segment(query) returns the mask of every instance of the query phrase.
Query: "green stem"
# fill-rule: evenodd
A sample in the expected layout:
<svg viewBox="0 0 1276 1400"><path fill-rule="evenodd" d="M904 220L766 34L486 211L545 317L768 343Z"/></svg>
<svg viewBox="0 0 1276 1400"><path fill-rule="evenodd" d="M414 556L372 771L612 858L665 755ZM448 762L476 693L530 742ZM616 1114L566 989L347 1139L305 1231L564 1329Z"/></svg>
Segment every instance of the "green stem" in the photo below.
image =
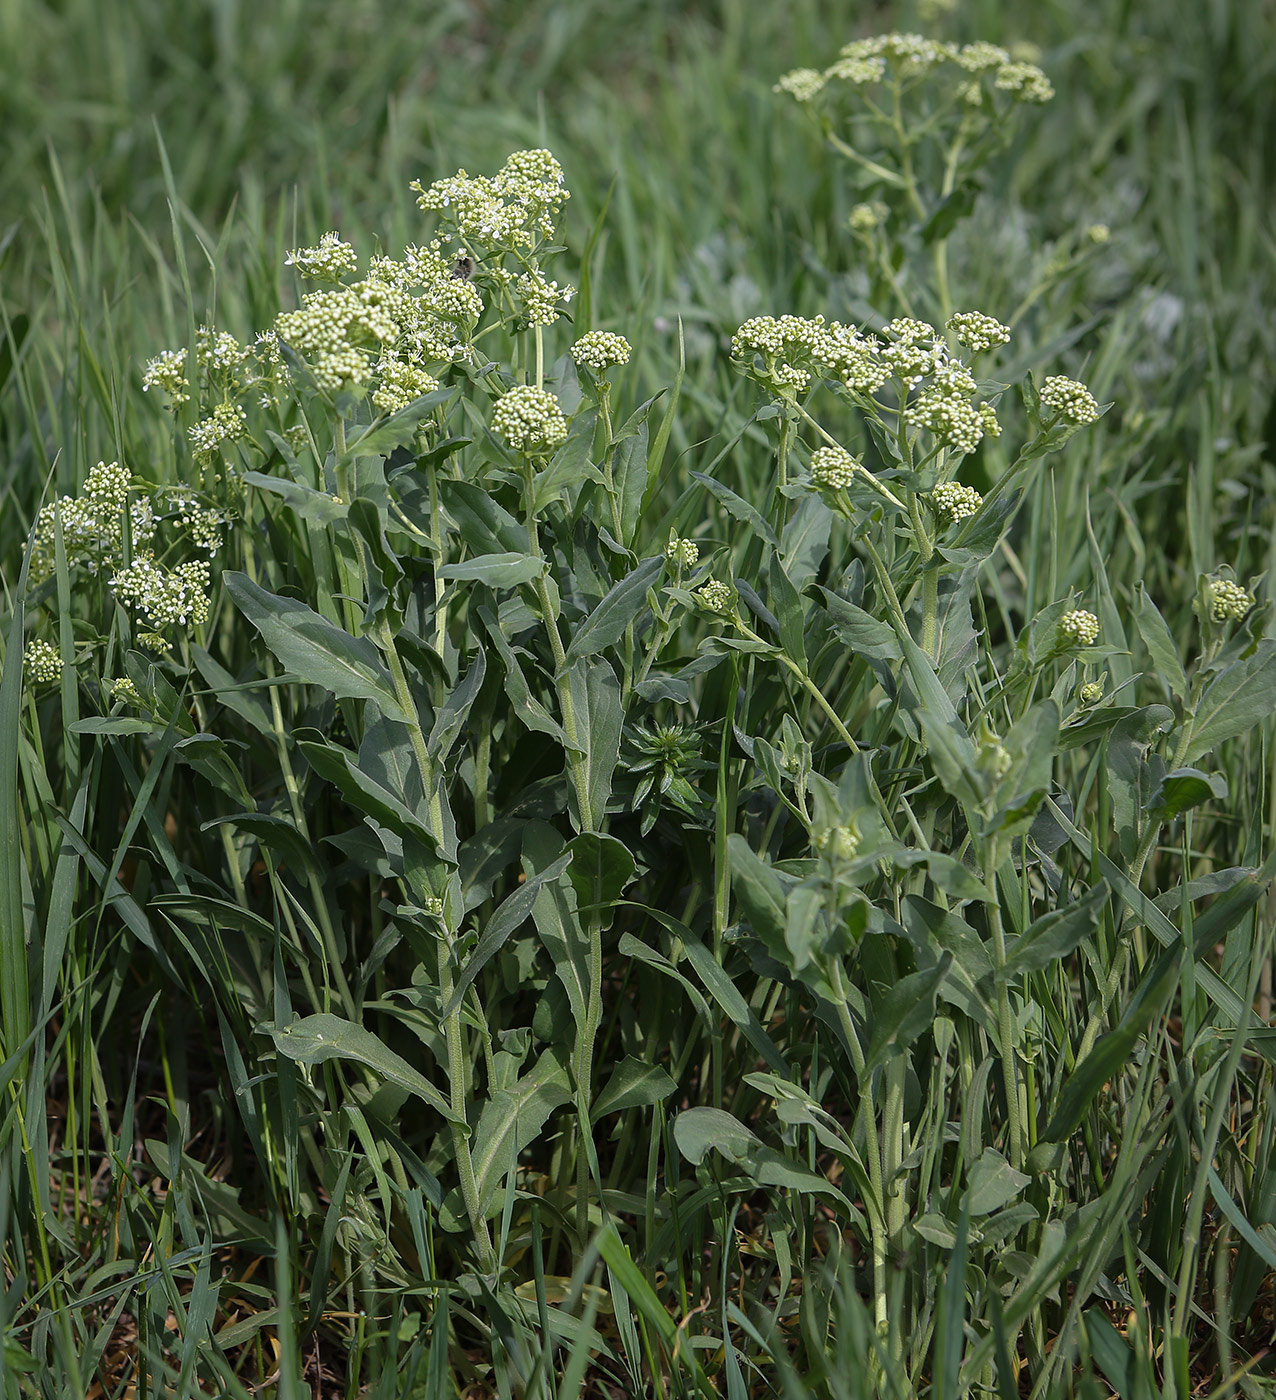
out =
<svg viewBox="0 0 1276 1400"><path fill-rule="evenodd" d="M831 984L836 1000L836 1012L851 1058L859 1089L861 1112L865 1124L867 1164L873 1200L868 1202L873 1270L874 1319L879 1335L885 1335L888 1329L886 1264L887 1256L887 1232L881 1149L877 1130L876 1109L872 1098L870 1078L866 1075L863 1051L848 1007L840 959L834 958L831 965Z"/></svg>
<svg viewBox="0 0 1276 1400"><path fill-rule="evenodd" d="M985 878L992 895L989 912L992 936L993 959L997 990L998 1032L1008 1116L1009 1161L1016 1170L1021 1168L1023 1159L1019 1091L1019 1073L1018 1060L1013 1038L1013 1023L1008 982L1004 972L1007 954L997 877L1000 849L996 837L988 840L985 847Z"/></svg>
<svg viewBox="0 0 1276 1400"><path fill-rule="evenodd" d="M482 1270L490 1273L496 1264L490 1233L480 1207L480 1199L467 1130L468 1062L459 1004L443 1018L451 1107L461 1121L449 1123L464 1205L474 1234ZM382 620L374 636L386 657L395 693L407 719L409 735L427 802L429 831L441 849L444 838L442 798L415 703L389 624ZM455 985L452 967L453 941L450 930L438 942L437 975L441 1005L446 1007L453 999Z"/></svg>

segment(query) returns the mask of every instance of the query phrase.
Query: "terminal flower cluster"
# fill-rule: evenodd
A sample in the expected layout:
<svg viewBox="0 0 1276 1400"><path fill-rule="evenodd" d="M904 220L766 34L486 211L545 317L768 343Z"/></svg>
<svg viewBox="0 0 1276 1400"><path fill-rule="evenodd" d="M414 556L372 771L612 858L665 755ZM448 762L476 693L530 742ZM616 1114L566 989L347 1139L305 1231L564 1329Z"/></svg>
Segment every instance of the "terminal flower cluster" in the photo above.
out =
<svg viewBox="0 0 1276 1400"><path fill-rule="evenodd" d="M796 69L782 76L773 88L801 103L813 102L831 83L840 82L858 86L874 85L891 77L905 81L917 79L949 66L960 84L959 93L968 101L982 101L981 79L989 75L995 88L1024 103L1043 103L1051 99L1055 92L1044 72L1036 64L1015 61L1006 49L981 40L961 46L910 33L891 32L853 41L842 48L837 59L823 71L807 67Z"/></svg>
<svg viewBox="0 0 1276 1400"><path fill-rule="evenodd" d="M953 332L958 341L976 353L982 352L1009 342L1011 335L1009 328L996 319L978 311L956 313L947 323L947 329Z"/></svg>
<svg viewBox="0 0 1276 1400"><path fill-rule="evenodd" d="M973 488L953 481L937 485L931 493L931 502L939 519L945 524L954 524L976 513L984 503L981 494Z"/></svg>
<svg viewBox="0 0 1276 1400"><path fill-rule="evenodd" d="M1084 384L1061 375L1048 376L1042 386L1040 393L1041 402L1072 423L1083 425L1095 421L1099 415L1099 407L1094 397Z"/></svg>
<svg viewBox="0 0 1276 1400"><path fill-rule="evenodd" d="M857 472L864 470L861 462L850 453L839 447L829 445L817 448L812 454L810 469L812 478L817 485L832 490L842 490L851 485Z"/></svg>
<svg viewBox="0 0 1276 1400"><path fill-rule="evenodd" d="M705 608L713 612L724 613L729 610L734 596L734 590L728 585L718 580L709 579L696 592L697 597Z"/></svg>
<svg viewBox="0 0 1276 1400"><path fill-rule="evenodd" d="M1229 579L1210 580L1208 589L1210 615L1213 620L1220 623L1243 618L1255 604L1254 596Z"/></svg>
<svg viewBox="0 0 1276 1400"><path fill-rule="evenodd" d="M514 449L528 452L555 448L567 437L568 425L554 393L529 385L520 385L511 389L495 403L491 421L492 429Z"/></svg>
<svg viewBox="0 0 1276 1400"><path fill-rule="evenodd" d="M626 365L630 359L631 347L626 338L616 333L605 331L591 331L578 339L571 348L571 354L577 366L601 374L611 367Z"/></svg>
<svg viewBox="0 0 1276 1400"><path fill-rule="evenodd" d="M189 561L172 569L164 568L149 551L138 555L133 563L117 571L109 583L118 601L135 609L151 634L159 634L163 628L204 624L209 614L210 567L206 560Z"/></svg>
<svg viewBox="0 0 1276 1400"><path fill-rule="evenodd" d="M514 152L495 177L471 176L462 168L455 175L423 187L419 180L410 187L418 193L418 204L422 209L439 212L467 244L528 251L539 241L553 237L558 214L569 196L561 166L548 150L537 149Z"/></svg>
<svg viewBox="0 0 1276 1400"><path fill-rule="evenodd" d="M84 566L93 574L122 555L124 547L124 515L128 511L130 536L134 549L148 545L156 532L156 517L150 498L139 497L129 502L132 474L117 462L99 463L90 470L79 497L64 496L42 507L37 517L30 569L31 581L38 583L52 576L56 567L56 530L60 521L67 566Z"/></svg>
<svg viewBox="0 0 1276 1400"><path fill-rule="evenodd" d="M1064 613L1059 622L1059 635L1068 646L1091 646L1096 642L1099 634L1099 620L1094 614L1085 610L1075 609Z"/></svg>
<svg viewBox="0 0 1276 1400"><path fill-rule="evenodd" d="M357 259L353 245L342 240L336 231L324 233L317 246L292 250L285 259L285 266L295 267L300 275L321 280L340 281L342 277L353 273L357 267Z"/></svg>
<svg viewBox="0 0 1276 1400"><path fill-rule="evenodd" d="M28 680L34 684L51 684L59 681L63 671L63 662L59 651L45 640L34 640L28 643L23 653L23 667Z"/></svg>
<svg viewBox="0 0 1276 1400"><path fill-rule="evenodd" d="M688 538L682 538L671 535L665 551L666 557L678 567L682 569L690 569L698 562L700 553L699 546L696 542Z"/></svg>

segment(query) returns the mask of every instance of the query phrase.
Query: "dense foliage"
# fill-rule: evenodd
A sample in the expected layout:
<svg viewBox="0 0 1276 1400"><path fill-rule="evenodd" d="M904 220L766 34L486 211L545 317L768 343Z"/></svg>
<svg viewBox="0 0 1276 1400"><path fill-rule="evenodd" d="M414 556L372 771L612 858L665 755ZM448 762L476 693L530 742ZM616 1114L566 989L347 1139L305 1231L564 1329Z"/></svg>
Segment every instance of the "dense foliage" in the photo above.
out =
<svg viewBox="0 0 1276 1400"><path fill-rule="evenodd" d="M866 1395L1262 1393L1276 1241L1269 1025L1273 855L1267 749L1276 697L1266 326L1245 291L1263 214L1261 142L1216 178L1217 122L1261 120L1264 18L1205 11L1194 56L1098 5L1026 47L990 12L975 33L935 6L928 37L891 30L856 40L800 5L782 33L728 5L682 15L659 97L645 92L639 11L575 5L435 12L429 94L414 89L402 56L415 16L346 15L352 50L284 7L254 42L232 8L183 33L159 2L144 35L126 9L32 11L30 22L114 55L115 138L71 146L94 110L42 92L40 65L6 76L7 101L45 111L55 140L46 158L9 125L3 159L32 203L4 247L19 298L0 301L2 660L0 683L0 990L5 1052L3 1381L6 1395ZM404 136L405 112L451 113L469 85L492 115L427 148ZM152 133L124 89L172 34ZM307 171L284 111L349 111L324 121L320 172ZM551 76L544 132L500 113ZM225 127L196 123L191 81L214 85ZM624 36L628 66L588 76ZM305 184L281 201L272 162ZM1236 91L1210 86L1226 55ZM626 103L648 117L630 144Z"/></svg>

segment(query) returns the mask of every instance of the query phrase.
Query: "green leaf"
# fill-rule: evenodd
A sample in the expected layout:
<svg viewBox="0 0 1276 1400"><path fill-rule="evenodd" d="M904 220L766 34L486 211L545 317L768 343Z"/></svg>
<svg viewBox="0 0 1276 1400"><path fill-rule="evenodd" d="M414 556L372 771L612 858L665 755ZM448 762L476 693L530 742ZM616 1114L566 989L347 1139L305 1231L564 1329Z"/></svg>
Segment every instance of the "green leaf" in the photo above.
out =
<svg viewBox="0 0 1276 1400"><path fill-rule="evenodd" d="M965 1198L965 1206L973 1216L988 1215L1000 1209L1018 1196L1032 1178L1014 1168L1003 1156L991 1148L986 1148L970 1170Z"/></svg>
<svg viewBox="0 0 1276 1400"><path fill-rule="evenodd" d="M611 588L576 631L566 651L565 664L569 666L581 658L596 654L615 644L624 634L626 630L647 608L647 592L660 574L665 562L662 555L645 560Z"/></svg>
<svg viewBox="0 0 1276 1400"><path fill-rule="evenodd" d="M788 961L785 939L786 913L786 895L779 879L772 868L755 853L744 836L732 832L728 838L728 847L732 887L752 928L771 953L787 965Z"/></svg>
<svg viewBox="0 0 1276 1400"><path fill-rule="evenodd" d="M1192 731L1184 761L1190 765L1226 740L1246 732L1276 712L1276 641L1265 638L1257 643L1253 654L1223 670L1205 690L1196 706Z"/></svg>
<svg viewBox="0 0 1276 1400"><path fill-rule="evenodd" d="M485 554L457 563L441 566L437 571L439 578L478 581L494 589L507 589L519 586L543 575L546 568L546 561L533 555L511 553Z"/></svg>
<svg viewBox="0 0 1276 1400"><path fill-rule="evenodd" d="M806 664L805 641L805 612L802 599L786 573L777 552L771 555L768 572L768 599L777 617L779 638L783 651L805 670Z"/></svg>
<svg viewBox="0 0 1276 1400"><path fill-rule="evenodd" d="M571 854L565 853L545 869L526 879L506 898L489 919L477 944L467 960L464 971L457 981L454 993L442 1014L446 1017L452 1014L462 1002L465 993L482 968L521 924L530 916L538 894L543 886L557 879L570 864Z"/></svg>
<svg viewBox="0 0 1276 1400"><path fill-rule="evenodd" d="M245 471L239 475L241 481L278 498L298 517L319 525L326 525L347 515L348 507L328 494L283 477L276 477L253 471Z"/></svg>
<svg viewBox="0 0 1276 1400"><path fill-rule="evenodd" d="M469 482L444 479L437 484L444 507L456 523L463 540L475 555L511 553L521 556L527 555L529 542L526 529L484 489Z"/></svg>
<svg viewBox="0 0 1276 1400"><path fill-rule="evenodd" d="M569 1075L556 1050L549 1048L542 1054L533 1068L508 1088L497 1091L484 1105L474 1131L472 1148L474 1169L478 1181L480 1210L486 1214L502 1182L516 1164L518 1153L538 1137L545 1123L556 1108L570 1101L572 1097Z"/></svg>
<svg viewBox="0 0 1276 1400"><path fill-rule="evenodd" d="M830 621L840 640L856 654L880 663L899 661L903 655L900 643L893 628L830 590L822 587L818 590L823 596Z"/></svg>
<svg viewBox="0 0 1276 1400"><path fill-rule="evenodd" d="M427 750L437 763L446 759L482 687L486 674L486 655L482 647L478 644L468 671L436 711L433 724L427 740Z"/></svg>
<svg viewBox="0 0 1276 1400"><path fill-rule="evenodd" d="M434 849L436 845L434 838L420 817L406 805L403 799L360 768L355 755L336 745L304 740L299 742L299 747L312 768L322 777L336 786L346 800L358 812L401 836L412 835Z"/></svg>
<svg viewBox="0 0 1276 1400"><path fill-rule="evenodd" d="M1096 930L1109 894L1106 882L1101 881L1079 899L1038 919L1011 947L1001 975L1008 980L1043 969L1068 956Z"/></svg>
<svg viewBox="0 0 1276 1400"><path fill-rule="evenodd" d="M865 1072L870 1073L889 1058L904 1049L933 1023L935 1000L939 986L947 976L953 956L945 951L934 967L911 974L901 979L888 989L883 997L874 997L872 1004L873 1019L871 1040L865 1059Z"/></svg>
<svg viewBox="0 0 1276 1400"><path fill-rule="evenodd" d="M574 706L578 743L584 756L585 794L580 794L572 784L571 801L575 807L581 800L588 801L589 811L576 811L580 830L597 830L603 823L619 753L623 713L620 686L612 667L603 660L590 665L588 658L581 658L568 669L567 677Z"/></svg>
<svg viewBox="0 0 1276 1400"><path fill-rule="evenodd" d="M582 832L568 843L567 850L572 854L568 874L581 910L611 911L632 878L636 868L634 858L626 846L614 837L593 832Z"/></svg>
<svg viewBox="0 0 1276 1400"><path fill-rule="evenodd" d="M711 1148L716 1150L733 1162L742 1164L755 1146L760 1145L760 1139L747 1127L726 1110L709 1107L692 1107L675 1116L673 1128L675 1141L682 1154L693 1164L700 1165Z"/></svg>
<svg viewBox="0 0 1276 1400"><path fill-rule="evenodd" d="M961 180L948 196L944 198L927 220L921 230L922 241L927 245L947 239L951 234L958 222L970 216L981 188L979 181L972 176Z"/></svg>
<svg viewBox="0 0 1276 1400"><path fill-rule="evenodd" d="M453 1111L442 1094L405 1060L387 1047L380 1039L361 1026L330 1013L319 1013L297 1020L281 1029L273 1028L269 1032L279 1052L295 1062L314 1065L336 1058L365 1064L381 1077L407 1090L430 1105L451 1122L463 1124L465 1120Z"/></svg>
<svg viewBox="0 0 1276 1400"><path fill-rule="evenodd" d="M1208 774L1196 768L1180 768L1167 773L1158 782L1147 802L1147 809L1153 818L1161 822L1170 821L1185 811L1203 804L1213 799L1226 800L1228 793L1227 781L1222 774Z"/></svg>
<svg viewBox="0 0 1276 1400"><path fill-rule="evenodd" d="M774 548L779 548L779 540L771 526L756 508L714 477L694 471L690 473L692 479L705 487L723 506L732 517L750 526L756 535Z"/></svg>
<svg viewBox="0 0 1276 1400"><path fill-rule="evenodd" d="M595 1121L609 1114L637 1107L645 1107L662 1101L677 1089L677 1083L662 1067L650 1064L631 1056L626 1056L616 1068L591 1109L591 1118Z"/></svg>
<svg viewBox="0 0 1276 1400"><path fill-rule="evenodd" d="M364 638L355 638L299 601L270 594L242 573L232 571L222 575L228 592L280 662L307 683L320 685L339 698L373 699L385 715L406 723L410 720L398 701L390 678L375 647Z"/></svg>
<svg viewBox="0 0 1276 1400"><path fill-rule="evenodd" d="M1182 700L1188 695L1188 682L1176 644L1163 617L1141 582L1136 585L1134 597L1134 613L1136 625L1158 674L1174 696Z"/></svg>
<svg viewBox="0 0 1276 1400"><path fill-rule="evenodd" d="M452 388L441 388L419 398L382 422L371 425L362 435L351 442L341 460L342 466L368 456L386 456L396 448L413 443L421 422L433 413L434 409L448 402L457 392Z"/></svg>

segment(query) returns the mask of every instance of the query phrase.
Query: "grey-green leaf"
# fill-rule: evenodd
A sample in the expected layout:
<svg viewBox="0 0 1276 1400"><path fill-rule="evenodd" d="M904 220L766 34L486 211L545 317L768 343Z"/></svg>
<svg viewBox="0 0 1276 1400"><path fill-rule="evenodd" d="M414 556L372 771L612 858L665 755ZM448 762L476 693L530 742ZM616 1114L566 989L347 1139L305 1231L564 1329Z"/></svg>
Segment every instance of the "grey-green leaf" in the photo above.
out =
<svg viewBox="0 0 1276 1400"><path fill-rule="evenodd" d="M1276 711L1276 641L1265 638L1258 642L1253 654L1228 667L1214 679L1204 692L1196 708L1194 726L1184 761L1192 764L1225 740L1245 733Z"/></svg>
<svg viewBox="0 0 1276 1400"><path fill-rule="evenodd" d="M630 626L647 607L647 592L660 573L665 561L658 555L643 561L609 590L574 634L566 651L565 664L570 665L580 658L595 654L615 644Z"/></svg>
<svg viewBox="0 0 1276 1400"><path fill-rule="evenodd" d="M294 1061L313 1065L336 1058L350 1060L366 1065L383 1078L402 1087L431 1105L450 1122L464 1123L464 1119L454 1112L442 1094L405 1060L386 1046L379 1038L361 1026L330 1013L316 1013L282 1028L272 1028L270 1034L279 1052Z"/></svg>
<svg viewBox="0 0 1276 1400"><path fill-rule="evenodd" d="M374 699L385 715L406 723L409 718L397 698L389 675L376 648L364 638L356 638L297 600L273 595L252 581L246 574L231 571L223 576L228 592L280 662L306 682L320 685L339 698Z"/></svg>
<svg viewBox="0 0 1276 1400"><path fill-rule="evenodd" d="M617 1067L591 1109L591 1116L595 1121L603 1116L631 1108L651 1105L664 1100L677 1088L676 1082L662 1067L648 1063L631 1056L626 1056Z"/></svg>
<svg viewBox="0 0 1276 1400"><path fill-rule="evenodd" d="M970 1169L966 1201L970 1214L975 1216L991 1214L1017 1197L1030 1180L1029 1176L1013 1168L1003 1156L988 1147Z"/></svg>

